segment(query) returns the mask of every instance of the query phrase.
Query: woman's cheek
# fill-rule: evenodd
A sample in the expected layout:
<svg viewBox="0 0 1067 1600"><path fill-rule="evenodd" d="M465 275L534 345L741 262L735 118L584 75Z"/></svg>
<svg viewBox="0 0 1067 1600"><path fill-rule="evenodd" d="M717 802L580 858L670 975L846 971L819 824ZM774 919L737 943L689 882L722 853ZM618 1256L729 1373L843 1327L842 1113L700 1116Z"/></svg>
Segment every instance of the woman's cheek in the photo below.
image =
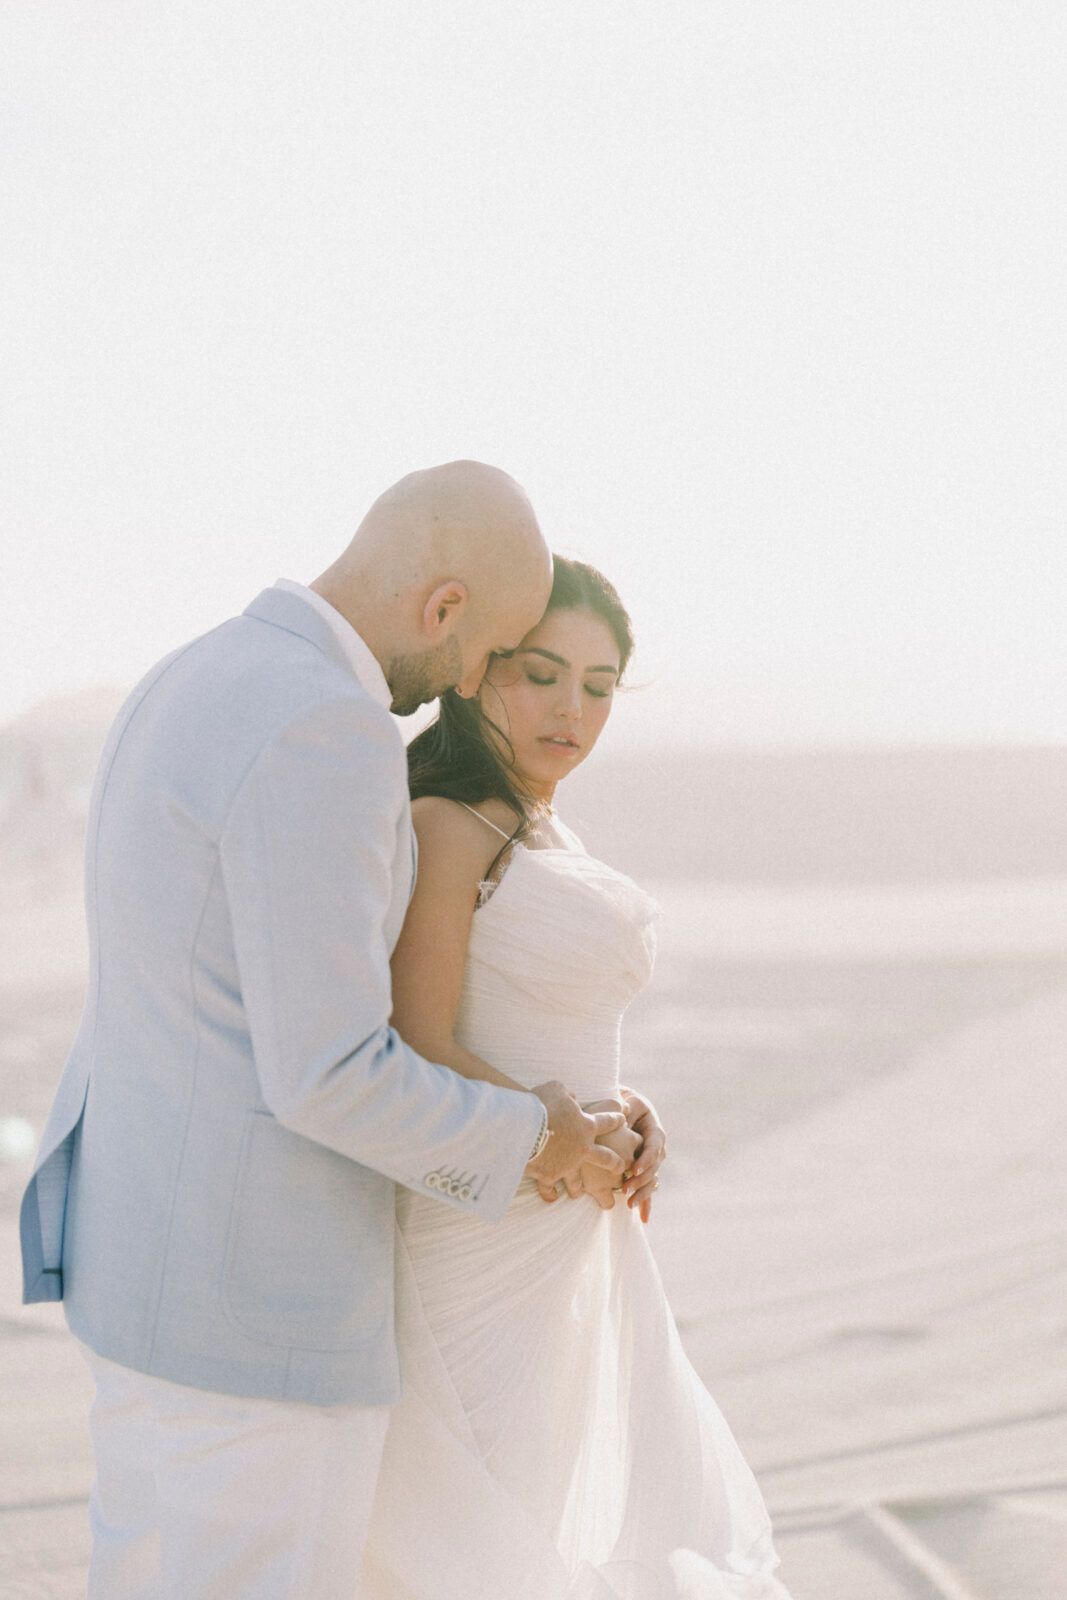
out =
<svg viewBox="0 0 1067 1600"><path fill-rule="evenodd" d="M540 734L544 708L537 695L535 687L528 685L517 692L517 709L520 727L524 735L535 738Z"/></svg>
<svg viewBox="0 0 1067 1600"><path fill-rule="evenodd" d="M598 732L603 729L610 715L614 701L610 697L603 700L594 701L594 719Z"/></svg>

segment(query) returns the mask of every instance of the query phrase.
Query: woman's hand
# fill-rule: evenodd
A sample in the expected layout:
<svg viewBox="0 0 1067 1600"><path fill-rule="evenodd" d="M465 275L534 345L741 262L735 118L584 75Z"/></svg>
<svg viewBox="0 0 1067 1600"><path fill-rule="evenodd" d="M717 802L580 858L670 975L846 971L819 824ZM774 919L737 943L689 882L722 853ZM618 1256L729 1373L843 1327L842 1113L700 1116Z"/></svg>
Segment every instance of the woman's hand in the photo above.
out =
<svg viewBox="0 0 1067 1600"><path fill-rule="evenodd" d="M625 1175L623 1189L629 1208L638 1208L643 1224L649 1221L653 1194L658 1185L658 1171L666 1155L666 1138L665 1131L652 1104L635 1090L623 1089L622 1094L629 1129L640 1137L639 1155Z"/></svg>
<svg viewBox="0 0 1067 1600"><path fill-rule="evenodd" d="M621 1156L625 1164L622 1177L616 1177L600 1168L584 1164L578 1171L580 1186L577 1192L586 1194L603 1209L611 1209L640 1146L640 1135L627 1124L617 1130L599 1137L596 1143L605 1145ZM616 1100L591 1103L583 1108L589 1113L622 1109L625 1115L626 1109Z"/></svg>

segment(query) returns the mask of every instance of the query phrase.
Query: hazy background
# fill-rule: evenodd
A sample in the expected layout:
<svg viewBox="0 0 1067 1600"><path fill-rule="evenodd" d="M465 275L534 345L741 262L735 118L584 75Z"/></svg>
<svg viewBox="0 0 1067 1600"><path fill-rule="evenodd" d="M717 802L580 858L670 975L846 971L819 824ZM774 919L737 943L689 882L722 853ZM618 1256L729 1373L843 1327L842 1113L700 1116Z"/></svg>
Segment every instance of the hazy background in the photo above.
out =
<svg viewBox="0 0 1067 1600"><path fill-rule="evenodd" d="M20 1306L16 1209L82 1004L86 954L80 878L85 807L95 760L123 690L164 652L236 611L279 574L306 580L328 565L378 491L410 468L469 454L506 466L527 486L553 545L603 565L635 613L639 656L601 747L559 798L590 847L652 889L664 908L657 977L628 1017L625 1073L656 1098L671 1138L652 1238L687 1349L735 1428L771 1504L794 1600L1060 1600L1067 1563L1067 850L1065 284L1067 10L1054 3L560 3L54 4L0 11L0 417L3 625L0 629L0 1591L16 1600L73 1600L85 1591L88 1382L56 1306Z"/></svg>
<svg viewBox="0 0 1067 1600"><path fill-rule="evenodd" d="M1062 684L1065 288L1065 35L1063 4L681 0L584 0L226 4L58 0L3 8L0 417L5 615L0 637L0 720L45 693L136 678L162 652L241 607L279 572L305 580L326 566L378 490L411 467L469 454L506 466L528 487L552 543L603 564L635 611L641 647L636 672L656 685L626 708L619 727L655 741L1059 741L1067 735Z"/></svg>

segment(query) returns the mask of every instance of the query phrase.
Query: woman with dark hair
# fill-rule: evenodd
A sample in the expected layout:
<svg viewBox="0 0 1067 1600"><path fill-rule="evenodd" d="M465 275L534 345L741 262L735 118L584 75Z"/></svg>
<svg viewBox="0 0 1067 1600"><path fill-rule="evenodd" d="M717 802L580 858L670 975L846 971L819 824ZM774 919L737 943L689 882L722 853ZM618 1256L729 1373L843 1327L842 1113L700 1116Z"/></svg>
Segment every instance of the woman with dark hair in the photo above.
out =
<svg viewBox="0 0 1067 1600"><path fill-rule="evenodd" d="M651 974L655 906L635 883L590 856L554 811L556 787L596 745L634 646L630 621L613 586L593 568L557 557L549 609L513 653L492 657L477 697L442 696L439 719L409 747L409 775L420 854L418 882L393 962L394 1025L411 1046L459 1072L514 1088L562 1077L585 1106L625 1105L629 1125L607 1139L628 1162L622 1183L593 1167L567 1175L559 1197L525 1180L498 1228L406 1189L398 1191L397 1309L405 1392L391 1419L358 1600L434 1600L443 1590L476 1600L785 1600L763 1500L735 1440L684 1355L638 1215L647 1222L665 1141L654 1111L619 1082L619 1029L623 1011ZM471 1187L472 1175L441 1171L435 1183Z"/></svg>

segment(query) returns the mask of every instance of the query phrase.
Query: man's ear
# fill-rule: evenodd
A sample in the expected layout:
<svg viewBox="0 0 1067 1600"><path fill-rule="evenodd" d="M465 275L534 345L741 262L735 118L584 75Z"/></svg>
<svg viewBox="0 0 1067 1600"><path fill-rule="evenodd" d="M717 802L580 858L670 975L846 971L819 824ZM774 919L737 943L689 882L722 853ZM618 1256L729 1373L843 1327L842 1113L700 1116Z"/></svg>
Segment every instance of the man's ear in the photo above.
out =
<svg viewBox="0 0 1067 1600"><path fill-rule="evenodd" d="M468 593L466 586L458 580L448 580L433 590L426 602L422 615L423 627L427 638L433 642L438 641L454 628L467 603Z"/></svg>

